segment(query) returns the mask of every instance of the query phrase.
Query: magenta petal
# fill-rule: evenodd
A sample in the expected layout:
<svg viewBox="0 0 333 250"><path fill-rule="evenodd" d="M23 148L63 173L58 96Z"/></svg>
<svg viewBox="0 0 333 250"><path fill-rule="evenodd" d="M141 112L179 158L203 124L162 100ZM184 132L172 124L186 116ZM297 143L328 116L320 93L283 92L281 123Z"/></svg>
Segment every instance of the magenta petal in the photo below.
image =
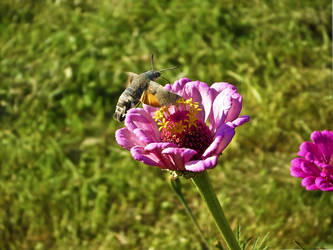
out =
<svg viewBox="0 0 333 250"><path fill-rule="evenodd" d="M216 97L218 93L222 92L224 89L229 88L236 90L237 90L236 87L226 82L218 82L211 85L211 89L212 89L216 90L214 91L215 93L214 97Z"/></svg>
<svg viewBox="0 0 333 250"><path fill-rule="evenodd" d="M320 161L321 159L321 155L319 151L318 150L317 145L311 142L306 142L308 141L304 142L303 142L300 146L299 152L297 153L298 155L303 157L308 160L315 161Z"/></svg>
<svg viewBox="0 0 333 250"><path fill-rule="evenodd" d="M169 84L168 84L164 87L168 90L178 94L182 96L183 95L181 95L185 85L187 84L185 83L191 82L191 80L187 78L182 78L174 82L175 83L171 85Z"/></svg>
<svg viewBox="0 0 333 250"><path fill-rule="evenodd" d="M315 181L316 186L321 190L324 191L333 191L333 184L326 179L321 177L317 177Z"/></svg>
<svg viewBox="0 0 333 250"><path fill-rule="evenodd" d="M139 146L135 146L131 148L130 151L134 159L142 162L149 165L162 167L163 166L163 162L157 157L153 154L147 153L144 149L144 148Z"/></svg>
<svg viewBox="0 0 333 250"><path fill-rule="evenodd" d="M304 173L308 176L320 176L320 173L321 171L316 165L309 161L304 160L301 164L301 168Z"/></svg>
<svg viewBox="0 0 333 250"><path fill-rule="evenodd" d="M145 148L145 150L149 151L153 152L151 151L155 151L157 150L161 152L162 150L167 148L170 147L175 147L177 146L173 143L165 142L155 142L157 143L152 143L148 144Z"/></svg>
<svg viewBox="0 0 333 250"><path fill-rule="evenodd" d="M302 180L301 184L302 182L302 187L303 185L306 189L307 190L317 190L318 188L316 184L315 185L315 181L316 177L315 177L309 176L311 177L306 177Z"/></svg>
<svg viewBox="0 0 333 250"><path fill-rule="evenodd" d="M213 155L213 156L207 158L203 160L198 160L187 162L185 165L185 169L192 172L199 172L212 168L216 166L218 157L217 155Z"/></svg>
<svg viewBox="0 0 333 250"><path fill-rule="evenodd" d="M170 146L174 146L174 144L170 143L153 143L149 144L145 147L140 147L136 146L130 149L132 155L134 159L142 162L149 165L156 166L157 166L163 169L171 169L173 166L172 162L169 158L162 155L161 151L166 148Z"/></svg>
<svg viewBox="0 0 333 250"><path fill-rule="evenodd" d="M300 178L304 178L308 176L308 174L304 173L304 172L301 167L301 166L305 160L301 158L296 158L291 161L291 163L290 174L295 177Z"/></svg>
<svg viewBox="0 0 333 250"><path fill-rule="evenodd" d="M235 97L237 99L239 95L238 93L237 95L237 90L227 87L229 88L225 88L222 92L218 94L214 100L212 108L212 113L210 117L210 120L212 125L212 129L214 130L221 126L221 124L225 123L228 116L228 120L229 119L239 114L238 109L239 111L239 105L241 108L241 104L237 104L237 101L234 102ZM238 105L233 106L233 103L235 103ZM229 112L231 112L230 118L229 116Z"/></svg>
<svg viewBox="0 0 333 250"><path fill-rule="evenodd" d="M250 117L245 115L243 116L242 116L236 119L231 122L234 128L235 128L249 121L250 119Z"/></svg>
<svg viewBox="0 0 333 250"><path fill-rule="evenodd" d="M228 112L226 117L225 122L227 122L232 121L238 117L241 111L242 107L242 96L240 95L237 92L233 94L231 98L232 98L232 102L231 107Z"/></svg>
<svg viewBox="0 0 333 250"><path fill-rule="evenodd" d="M160 109L161 108L158 108L144 104L143 105L143 109L150 115L148 116L154 117L156 111Z"/></svg>
<svg viewBox="0 0 333 250"><path fill-rule="evenodd" d="M133 130L133 134L135 134L135 135L138 139L140 141L146 145L147 144L158 141L158 138L156 138L156 135L150 131L144 130L140 128L137 128Z"/></svg>
<svg viewBox="0 0 333 250"><path fill-rule="evenodd" d="M117 130L115 135L117 143L124 148L128 150L134 146L143 146L143 143L139 141L137 137L130 131L125 127Z"/></svg>
<svg viewBox="0 0 333 250"><path fill-rule="evenodd" d="M296 158L291 161L292 166L290 170L292 175L296 177L303 178L309 176L320 176L320 169L314 164L313 163L302 158Z"/></svg>
<svg viewBox="0 0 333 250"><path fill-rule="evenodd" d="M290 175L298 178L304 178L308 176L308 175L303 172L301 168L294 166L293 165L290 169Z"/></svg>
<svg viewBox="0 0 333 250"><path fill-rule="evenodd" d="M157 159L158 158L160 162L160 165L158 165L162 168L168 168L168 169L172 168L173 164L172 160L169 156L162 154L162 151L170 147L176 147L176 145L172 143L164 142L159 142L155 143L151 143L149 144L144 148L146 153L150 155L150 157L154 157L154 159Z"/></svg>
<svg viewBox="0 0 333 250"><path fill-rule="evenodd" d="M198 81L194 81L196 82L190 82L185 85L185 92L184 97L185 99L192 98L193 103L194 102L198 102L201 110L199 113L199 119L202 121L206 121L210 113L213 101L213 96L209 86L206 83Z"/></svg>
<svg viewBox="0 0 333 250"><path fill-rule="evenodd" d="M159 141L160 135L156 122L153 119L146 111L140 108L136 108L134 109L130 109L126 115L125 122L126 127L131 131L133 131L137 128L141 128L142 130L149 131L150 134L151 132L151 137L153 141Z"/></svg>
<svg viewBox="0 0 333 250"><path fill-rule="evenodd" d="M316 157L321 159L317 159L320 160L322 162L328 162L330 158L333 153L333 132L325 130L321 132L317 131L314 131L311 135L312 142L313 141L316 145L318 150L318 154L320 154Z"/></svg>
<svg viewBox="0 0 333 250"><path fill-rule="evenodd" d="M176 148L167 148L162 151L163 156L164 155L168 155L172 159L174 166L175 167L171 170L185 170L185 166L184 168L185 163L189 161L197 152L195 150L184 148L178 148L174 147Z"/></svg>
<svg viewBox="0 0 333 250"><path fill-rule="evenodd" d="M203 155L204 158L213 155L218 155L225 149L232 139L235 133L233 126L229 123L227 124L223 124L217 131L214 140L211 145L207 148Z"/></svg>

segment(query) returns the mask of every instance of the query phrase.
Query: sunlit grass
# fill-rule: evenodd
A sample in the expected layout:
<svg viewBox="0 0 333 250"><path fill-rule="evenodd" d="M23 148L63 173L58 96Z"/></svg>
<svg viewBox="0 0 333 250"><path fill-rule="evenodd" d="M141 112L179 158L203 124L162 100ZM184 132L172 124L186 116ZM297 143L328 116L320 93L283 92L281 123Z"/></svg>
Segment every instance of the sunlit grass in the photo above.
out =
<svg viewBox="0 0 333 250"><path fill-rule="evenodd" d="M112 119L114 108L126 80L125 71L142 72L150 69L149 55L155 53L157 69L177 64L179 70L167 72L164 76L171 81L183 76L208 82L227 81L235 85L244 98L243 113L251 116L251 122L237 129L236 138L223 155L212 176L213 184L222 202L227 216L235 230L240 224L243 240L269 235L266 241L273 248L297 248L295 240L305 247L333 247L332 220L331 211L333 200L330 194L318 192L306 192L300 185L300 181L289 176L290 161L295 155L301 142L308 139L312 130L333 129L331 38L331 1L325 1L252 1L211 3L207 1L105 1L4 1L0 5L0 248L11 249L201 249L195 232L183 209L166 182L167 173L136 162L114 142L114 131L121 126ZM184 180L184 193L211 244L215 243L218 234L205 206L192 185Z"/></svg>

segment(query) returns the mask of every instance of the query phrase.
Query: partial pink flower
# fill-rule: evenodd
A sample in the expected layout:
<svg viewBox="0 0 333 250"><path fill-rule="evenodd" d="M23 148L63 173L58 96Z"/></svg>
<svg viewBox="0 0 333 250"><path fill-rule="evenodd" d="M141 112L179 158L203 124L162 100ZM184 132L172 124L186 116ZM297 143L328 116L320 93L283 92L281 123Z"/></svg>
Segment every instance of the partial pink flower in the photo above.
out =
<svg viewBox="0 0 333 250"><path fill-rule="evenodd" d="M155 108L144 104L142 108L133 108L127 113L125 121L125 127L116 131L116 139L119 145L130 151L134 159L159 168L180 171L200 172L215 167L217 163L218 157L231 141L235 133L235 128L250 120L248 116L239 116L242 106L242 97L234 86L228 83L219 82L214 84L210 87L206 83L198 81L192 81L186 78L182 78L171 85L166 85L165 88L181 96L183 99L176 104L167 107Z"/></svg>
<svg viewBox="0 0 333 250"><path fill-rule="evenodd" d="M318 131L314 131L311 135L311 140L314 142L304 142L300 145L300 149L298 153L299 158L294 158L291 162L290 174L295 177L302 178L302 185L308 190L333 191L333 131L324 130L323 132Z"/></svg>

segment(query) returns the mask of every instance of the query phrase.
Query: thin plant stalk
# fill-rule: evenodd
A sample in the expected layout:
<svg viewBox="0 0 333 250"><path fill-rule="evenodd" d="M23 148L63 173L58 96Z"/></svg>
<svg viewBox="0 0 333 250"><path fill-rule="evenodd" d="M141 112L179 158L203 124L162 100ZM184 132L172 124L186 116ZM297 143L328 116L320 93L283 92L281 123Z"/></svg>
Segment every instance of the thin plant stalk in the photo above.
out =
<svg viewBox="0 0 333 250"><path fill-rule="evenodd" d="M229 249L235 250L239 250L241 249L237 241L225 216L222 208L217 198L215 191L214 191L208 176L207 171L204 171L199 173L191 179L197 188L201 196L206 203L210 211L219 230Z"/></svg>
<svg viewBox="0 0 333 250"><path fill-rule="evenodd" d="M209 249L207 240L206 239L204 236L202 231L197 221L187 203L185 200L181 190L181 183L179 179L179 178L170 176L169 181L170 179L170 185L171 187L174 191L177 197L185 209L185 210L187 214L190 218L196 229L197 229L198 233L199 234L205 249Z"/></svg>

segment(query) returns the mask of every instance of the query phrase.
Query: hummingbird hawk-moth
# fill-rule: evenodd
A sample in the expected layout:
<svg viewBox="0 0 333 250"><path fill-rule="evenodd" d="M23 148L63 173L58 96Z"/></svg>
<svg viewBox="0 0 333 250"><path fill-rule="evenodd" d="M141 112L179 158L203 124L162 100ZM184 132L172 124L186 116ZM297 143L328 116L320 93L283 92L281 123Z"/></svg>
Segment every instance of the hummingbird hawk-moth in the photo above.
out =
<svg viewBox="0 0 333 250"><path fill-rule="evenodd" d="M114 118L120 122L124 121L128 110L136 106L140 102L151 106L158 107L164 106L175 103L178 99L182 98L180 96L165 89L162 85L161 85L154 81L161 76L161 72L168 70L175 69L176 67L167 68L157 71L154 70L153 54L151 57L152 70L139 74L128 72L129 78L129 84L128 86L119 97L114 115Z"/></svg>

